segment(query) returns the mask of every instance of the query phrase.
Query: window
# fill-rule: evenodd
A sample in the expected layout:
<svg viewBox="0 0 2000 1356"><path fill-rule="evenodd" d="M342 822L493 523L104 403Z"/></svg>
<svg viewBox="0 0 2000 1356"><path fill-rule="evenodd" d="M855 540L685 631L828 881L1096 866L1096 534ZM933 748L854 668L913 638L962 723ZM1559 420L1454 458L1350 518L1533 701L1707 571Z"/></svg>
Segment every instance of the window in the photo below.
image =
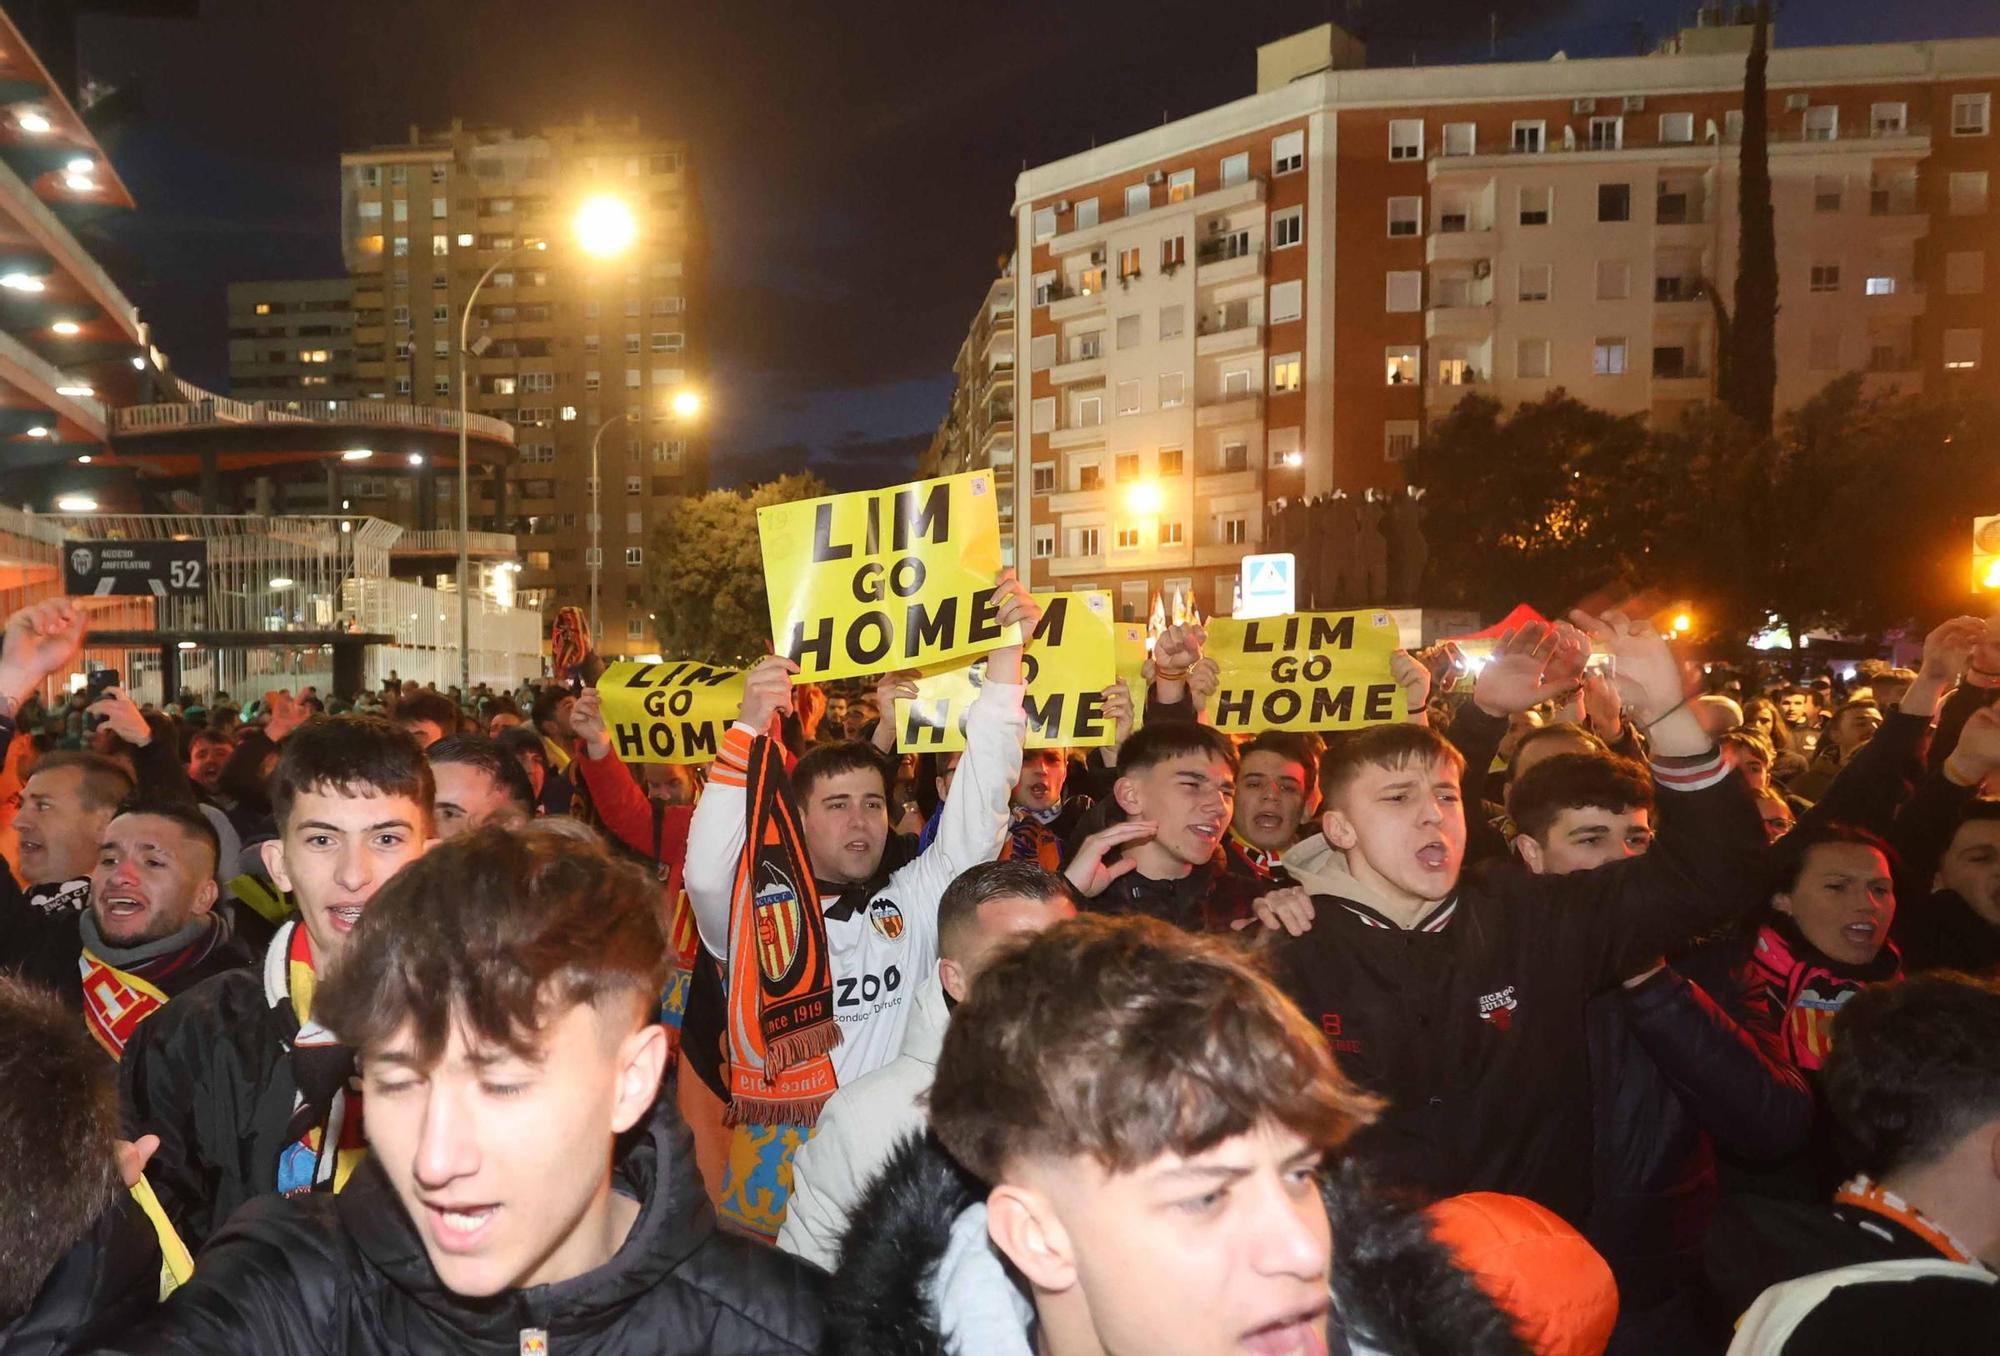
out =
<svg viewBox="0 0 2000 1356"><path fill-rule="evenodd" d="M1114 458L1114 478L1119 483L1127 483L1138 479L1140 472L1140 455L1136 453L1119 453Z"/></svg>
<svg viewBox="0 0 2000 1356"><path fill-rule="evenodd" d="M1298 130L1285 133L1272 140L1272 172L1274 176L1287 174L1303 168L1304 131Z"/></svg>
<svg viewBox="0 0 2000 1356"><path fill-rule="evenodd" d="M1983 292L1984 251L1960 251L1947 254L1945 264L1945 291L1951 295L1971 295Z"/></svg>
<svg viewBox="0 0 2000 1356"><path fill-rule="evenodd" d="M669 315L680 314L685 311L685 298L678 296L666 296L653 298L651 309L653 315Z"/></svg>
<svg viewBox="0 0 2000 1356"><path fill-rule="evenodd" d="M1903 102L1878 102L1871 105L1871 134L1878 137L1904 135L1907 129L1907 105Z"/></svg>
<svg viewBox="0 0 2000 1356"><path fill-rule="evenodd" d="M1055 423L1057 402L1053 397L1035 398L1031 403L1031 433L1048 433L1053 431Z"/></svg>
<svg viewBox="0 0 2000 1356"><path fill-rule="evenodd" d="M1168 180L1168 203L1179 203L1195 195L1195 172L1192 168L1172 172Z"/></svg>
<svg viewBox="0 0 2000 1356"><path fill-rule="evenodd" d="M1045 207L1034 212L1032 220L1032 238L1037 243L1051 239L1057 232L1057 215L1053 207Z"/></svg>
<svg viewBox="0 0 2000 1356"><path fill-rule="evenodd" d="M1150 210L1151 204L1150 186L1142 182L1126 187L1124 198L1124 211L1127 216L1139 214Z"/></svg>
<svg viewBox="0 0 2000 1356"><path fill-rule="evenodd" d="M451 390L450 379L449 375L436 375L434 379L434 394L441 396L449 395Z"/></svg>
<svg viewBox="0 0 2000 1356"><path fill-rule="evenodd" d="M624 305L624 316L629 317L638 317L641 313L641 299L635 296L627 298Z"/></svg>
<svg viewBox="0 0 2000 1356"><path fill-rule="evenodd" d="M1421 310L1422 300L1422 272L1417 270L1388 272L1386 276L1386 289L1385 310L1391 313L1415 312Z"/></svg>
<svg viewBox="0 0 2000 1356"><path fill-rule="evenodd" d="M379 220L382 212L382 203L377 200L359 202L357 210L358 216L364 220Z"/></svg>
<svg viewBox="0 0 2000 1356"><path fill-rule="evenodd" d="M1160 252L1160 264L1163 272L1170 272L1186 262L1185 236L1176 235L1161 239Z"/></svg>
<svg viewBox="0 0 2000 1356"><path fill-rule="evenodd" d="M392 313L392 322L400 325L408 325L410 317L409 307L405 305L400 305L393 308Z"/></svg>
<svg viewBox="0 0 2000 1356"><path fill-rule="evenodd" d="M1079 273L1075 289L1078 295L1092 295L1103 291L1105 286L1106 270L1101 265L1084 269Z"/></svg>
<svg viewBox="0 0 2000 1356"><path fill-rule="evenodd" d="M395 347L395 357L399 360L408 360L413 358L415 349L413 341L403 340L397 343Z"/></svg>
<svg viewBox="0 0 2000 1356"><path fill-rule="evenodd" d="M1159 339L1164 340L1179 338L1184 333L1185 319L1185 309L1182 304L1161 308L1159 322Z"/></svg>
<svg viewBox="0 0 2000 1356"><path fill-rule="evenodd" d="M432 235L433 257L447 257L449 252L449 236L441 234Z"/></svg>
<svg viewBox="0 0 2000 1356"><path fill-rule="evenodd" d="M1548 264L1523 264L1518 267L1517 299L1522 302L1544 302L1549 299L1552 282L1552 266Z"/></svg>
<svg viewBox="0 0 2000 1356"><path fill-rule="evenodd" d="M1844 182L1840 175L1816 175L1814 179L1814 212L1819 213L1833 213L1841 210Z"/></svg>
<svg viewBox="0 0 2000 1356"><path fill-rule="evenodd" d="M1830 141L1836 139L1838 128L1838 110L1836 106L1823 105L1809 107L1804 111L1802 123L1803 138L1808 141Z"/></svg>
<svg viewBox="0 0 2000 1356"><path fill-rule="evenodd" d="M1593 352L1593 374L1601 376L1624 375L1627 370L1627 344L1623 338L1600 338L1595 341Z"/></svg>
<svg viewBox="0 0 2000 1356"><path fill-rule="evenodd" d="M635 355L641 352L641 336L635 332L629 332L624 337L624 352L629 355Z"/></svg>
<svg viewBox="0 0 2000 1356"><path fill-rule="evenodd" d="M1601 222L1622 222L1630 220L1631 198L1630 185L1626 183L1608 183L1598 185L1598 208L1597 219Z"/></svg>
<svg viewBox="0 0 2000 1356"><path fill-rule="evenodd" d="M1159 543L1161 547L1176 546L1183 544L1183 524L1177 520L1172 522L1162 522L1159 527Z"/></svg>
<svg viewBox="0 0 2000 1356"><path fill-rule="evenodd" d="M1102 468L1095 460L1078 464L1076 468L1077 489L1083 492L1096 491L1103 488Z"/></svg>
<svg viewBox="0 0 2000 1356"><path fill-rule="evenodd" d="M1392 237L1414 237L1420 234L1422 229L1422 198L1418 196L1396 196L1388 199L1388 235Z"/></svg>
<svg viewBox="0 0 2000 1356"><path fill-rule="evenodd" d="M628 368L625 372L625 385L627 389L637 389L641 387L643 379L642 370L637 368Z"/></svg>
<svg viewBox="0 0 2000 1356"><path fill-rule="evenodd" d="M1269 318L1272 323L1281 323L1298 320L1302 313L1302 295L1303 283L1299 280L1292 280L1273 285L1270 290L1269 303L1270 307Z"/></svg>
<svg viewBox="0 0 2000 1356"><path fill-rule="evenodd" d="M1157 458L1157 473L1163 477L1177 477L1183 474L1184 464L1184 453L1182 448L1161 448Z"/></svg>
<svg viewBox="0 0 2000 1356"><path fill-rule="evenodd" d="M1442 154L1446 156L1468 156L1476 153L1476 124L1469 122L1445 123L1442 130Z"/></svg>
<svg viewBox="0 0 2000 1356"><path fill-rule="evenodd" d="M653 348L655 352L678 353L683 352L685 347L685 334L676 330L653 335Z"/></svg>
<svg viewBox="0 0 2000 1356"><path fill-rule="evenodd" d="M450 355L450 343L448 339L438 339L434 341L433 352L434 358L441 359L447 359Z"/></svg>
<svg viewBox="0 0 2000 1356"><path fill-rule="evenodd" d="M1470 360L1464 357L1440 357L1437 361L1437 384L1454 386L1473 384L1477 379L1477 372L1472 366Z"/></svg>
<svg viewBox="0 0 2000 1356"><path fill-rule="evenodd" d="M1984 171L1970 172L1952 172L1949 177L1949 207L1951 215L1973 215L1982 214L1987 210L1988 190L1988 174Z"/></svg>
<svg viewBox="0 0 2000 1356"><path fill-rule="evenodd" d="M1055 271L1049 271L1033 275L1033 305L1038 308L1049 305L1057 286Z"/></svg>
<svg viewBox="0 0 2000 1356"><path fill-rule="evenodd" d="M449 323L449 306L433 306L433 322L439 324Z"/></svg>
<svg viewBox="0 0 2000 1356"><path fill-rule="evenodd" d="M1512 122L1512 149L1517 153L1540 153L1544 150L1546 123L1541 120L1521 120Z"/></svg>
<svg viewBox="0 0 2000 1356"><path fill-rule="evenodd" d="M1951 371L1966 371L1977 370L1981 365L1982 331L1978 329L1949 329L1944 331L1942 348L1945 368Z"/></svg>
<svg viewBox="0 0 2000 1356"><path fill-rule="evenodd" d="M1743 113L1741 109L1732 109L1725 111L1723 125L1723 141L1728 144L1740 144L1743 133Z"/></svg>
<svg viewBox="0 0 2000 1356"><path fill-rule="evenodd" d="M1410 420L1385 421L1384 430L1384 447L1385 461L1400 462L1408 458L1415 449L1418 431L1416 421Z"/></svg>
<svg viewBox="0 0 2000 1356"><path fill-rule="evenodd" d="M449 216L449 206L447 198L439 196L432 199L431 216L436 219L441 219Z"/></svg>
<svg viewBox="0 0 2000 1356"><path fill-rule="evenodd" d="M358 168L358 180L362 187L378 187L380 182L379 167L374 165L363 165Z"/></svg>
<svg viewBox="0 0 2000 1356"><path fill-rule="evenodd" d="M1035 463L1031 469L1031 493L1037 495L1046 495L1056 492L1056 469L1053 463Z"/></svg>
<svg viewBox="0 0 2000 1356"><path fill-rule="evenodd" d="M1864 296L1880 296L1893 295L1896 290L1896 279L1892 276L1868 276L1864 282Z"/></svg>
<svg viewBox="0 0 2000 1356"><path fill-rule="evenodd" d="M1623 260L1599 260L1597 267L1597 297L1601 300L1623 300L1629 297L1630 287L1630 264Z"/></svg>
<svg viewBox="0 0 2000 1356"><path fill-rule="evenodd" d="M1418 373L1419 349L1413 345L1398 345L1385 348L1386 384L1394 386L1416 383Z"/></svg>
<svg viewBox="0 0 2000 1356"><path fill-rule="evenodd" d="M1690 367L1686 347L1679 345L1654 346L1652 358L1652 378L1663 380L1674 380L1696 375Z"/></svg>
<svg viewBox="0 0 2000 1356"><path fill-rule="evenodd" d="M1246 471L1249 467L1248 443L1241 441L1233 441L1222 445L1219 451L1218 468L1222 473L1232 473Z"/></svg>
<svg viewBox="0 0 2000 1356"><path fill-rule="evenodd" d="M628 546L625 551L625 565L630 566L639 566L644 564L644 548L636 546Z"/></svg>
<svg viewBox="0 0 2000 1356"><path fill-rule="evenodd" d="M1034 559L1048 559L1054 555L1054 529L1053 525L1039 524L1033 528L1031 552Z"/></svg>
<svg viewBox="0 0 2000 1356"><path fill-rule="evenodd" d="M1622 117L1612 116L1591 117L1589 128L1589 145L1591 150L1616 150L1622 146Z"/></svg>
<svg viewBox="0 0 2000 1356"><path fill-rule="evenodd" d="M1553 190L1551 186L1524 186L1518 190L1518 221L1521 226L1539 226L1548 224L1551 214Z"/></svg>
<svg viewBox="0 0 2000 1356"><path fill-rule="evenodd" d="M1221 164L1220 184L1224 188L1247 182L1249 175L1249 156L1246 151L1224 158Z"/></svg>
<svg viewBox="0 0 2000 1356"><path fill-rule="evenodd" d="M1691 112L1663 113L1659 119L1659 141L1663 144L1691 144L1694 139L1694 118Z"/></svg>
<svg viewBox="0 0 2000 1356"><path fill-rule="evenodd" d="M409 244L408 237L404 235L395 235L392 240L392 257L399 258L407 258L409 253Z"/></svg>
<svg viewBox="0 0 2000 1356"><path fill-rule="evenodd" d="M408 395L412 393L412 379L406 375L396 377L396 394L401 395Z"/></svg>
<svg viewBox="0 0 2000 1356"><path fill-rule="evenodd" d="M1954 136L1983 136L1988 134L1990 125L1991 93L1961 93L1952 95L1952 131Z"/></svg>
<svg viewBox="0 0 2000 1356"><path fill-rule="evenodd" d="M1813 264L1810 269L1810 291L1822 293L1838 292L1840 288L1840 266L1836 264Z"/></svg>
<svg viewBox="0 0 2000 1356"><path fill-rule="evenodd" d="M1251 372L1247 369L1238 368L1225 371L1222 379L1223 393L1224 397L1235 397L1249 394L1251 389Z"/></svg>
<svg viewBox="0 0 2000 1356"><path fill-rule="evenodd" d="M1075 427L1093 427L1101 425L1103 420L1102 409L1103 401L1100 393L1077 398Z"/></svg>
<svg viewBox="0 0 2000 1356"><path fill-rule="evenodd" d="M1158 384L1158 404L1161 409L1177 408L1185 403L1185 374L1177 372L1159 375Z"/></svg>
<svg viewBox="0 0 2000 1356"><path fill-rule="evenodd" d="M1073 534L1073 542L1072 555L1087 557L1093 557L1101 554L1101 528L1089 527L1076 529Z"/></svg>
<svg viewBox="0 0 2000 1356"><path fill-rule="evenodd" d="M392 220L398 222L408 221L408 205L407 200L398 198L392 202Z"/></svg>
<svg viewBox="0 0 2000 1356"><path fill-rule="evenodd" d="M1092 360L1102 356L1102 331L1092 331L1072 336L1070 344L1070 362L1078 362Z"/></svg>
<svg viewBox="0 0 2000 1356"><path fill-rule="evenodd" d="M432 185L446 183L448 167L447 162L434 162L430 167L430 177Z"/></svg>
<svg viewBox="0 0 2000 1356"><path fill-rule="evenodd" d="M1283 467L1294 468L1302 465L1303 459L1300 450L1300 429L1296 426L1268 430L1266 441L1268 466L1275 468Z"/></svg>
<svg viewBox="0 0 2000 1356"><path fill-rule="evenodd" d="M1141 320L1138 314L1119 316L1116 322L1117 347L1121 350L1132 348L1141 343Z"/></svg>
<svg viewBox="0 0 2000 1356"><path fill-rule="evenodd" d="M638 475L627 475L625 479L625 494L630 495L636 495L642 493L642 477Z"/></svg>
<svg viewBox="0 0 2000 1356"><path fill-rule="evenodd" d="M1115 389L1117 415L1137 415L1141 409L1141 382L1137 379L1129 379L1118 382Z"/></svg>
<svg viewBox="0 0 2000 1356"><path fill-rule="evenodd" d="M1550 342L1545 339L1522 339L1517 342L1516 355L1516 376L1525 379L1546 379L1550 373Z"/></svg>
<svg viewBox="0 0 2000 1356"><path fill-rule="evenodd" d="M1217 535L1222 543L1231 545L1244 544L1247 540L1247 521L1244 517L1217 518Z"/></svg>
<svg viewBox="0 0 2000 1356"><path fill-rule="evenodd" d="M1095 227L1099 221L1099 203L1097 198L1093 197L1079 201L1074 205L1073 228L1079 230Z"/></svg>
<svg viewBox="0 0 2000 1356"><path fill-rule="evenodd" d="M587 370L584 375L584 389L588 392L598 392L601 387L601 373L597 370Z"/></svg>
<svg viewBox="0 0 2000 1356"><path fill-rule="evenodd" d="M1118 272L1121 282L1141 275L1140 250L1137 246L1120 249Z"/></svg>
<svg viewBox="0 0 2000 1356"><path fill-rule="evenodd" d="M1290 392L1299 390L1301 381L1301 362L1298 354L1288 354L1272 358L1270 388L1274 392Z"/></svg>
<svg viewBox="0 0 2000 1356"><path fill-rule="evenodd" d="M1424 124L1421 119L1391 119L1389 123L1389 160L1394 161L1420 160L1423 156Z"/></svg>
<svg viewBox="0 0 2000 1356"><path fill-rule="evenodd" d="M1294 207L1273 215L1271 231L1273 249L1284 249L1299 245L1303 237L1303 209Z"/></svg>

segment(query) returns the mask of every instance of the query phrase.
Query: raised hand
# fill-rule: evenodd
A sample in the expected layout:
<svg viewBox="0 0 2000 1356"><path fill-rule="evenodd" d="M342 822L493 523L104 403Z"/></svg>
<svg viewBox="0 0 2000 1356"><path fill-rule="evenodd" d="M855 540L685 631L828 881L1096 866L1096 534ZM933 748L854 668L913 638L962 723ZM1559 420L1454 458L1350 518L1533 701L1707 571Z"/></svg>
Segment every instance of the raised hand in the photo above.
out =
<svg viewBox="0 0 2000 1356"><path fill-rule="evenodd" d="M9 617L0 636L0 714L11 714L11 704L25 699L40 682L69 666L81 650L88 627L86 614L67 599L53 599L22 608Z"/></svg>
<svg viewBox="0 0 2000 1356"><path fill-rule="evenodd" d="M1616 741L1623 733L1623 702L1615 683L1602 669L1586 669L1581 686L1584 716L1592 732L1608 743Z"/></svg>
<svg viewBox="0 0 2000 1356"><path fill-rule="evenodd" d="M310 714L309 708L286 691L279 690L266 693L265 706L269 714L265 726L265 734L273 743L277 743L303 724Z"/></svg>
<svg viewBox="0 0 2000 1356"><path fill-rule="evenodd" d="M1019 624L1023 643L1003 647L992 652L987 656L986 675L989 680L1005 684L1016 684L1022 681L1022 657L1024 646L1041 619L1042 609L1011 569L1002 569L995 594L997 618L1002 625Z"/></svg>
<svg viewBox="0 0 2000 1356"><path fill-rule="evenodd" d="M1238 931L1261 924L1265 929L1274 931L1282 928L1292 936L1301 936L1310 930L1315 912L1309 893L1304 887L1292 886L1267 893L1252 902L1254 917L1233 922L1231 928Z"/></svg>
<svg viewBox="0 0 2000 1356"><path fill-rule="evenodd" d="M1405 697L1407 718L1412 724L1427 724L1427 703L1433 680L1431 671L1425 664L1407 651L1399 649L1391 656L1391 677L1402 690Z"/></svg>
<svg viewBox="0 0 2000 1356"><path fill-rule="evenodd" d="M827 709L828 701L824 688L816 683L794 685L793 698L795 709L799 717L802 733L807 740L816 740L821 722Z"/></svg>
<svg viewBox="0 0 2000 1356"><path fill-rule="evenodd" d="M1985 707L1974 712L1967 720L1955 745L1944 762L1944 772L1949 779L1963 786L1978 788L2000 768L2000 709Z"/></svg>
<svg viewBox="0 0 2000 1356"><path fill-rule="evenodd" d="M108 688L99 699L87 707L87 713L102 718L105 726L126 743L142 748L152 743L153 733L139 706L123 688Z"/></svg>
<svg viewBox="0 0 2000 1356"><path fill-rule="evenodd" d="M767 733L774 717L793 709L793 689L790 678L798 672L798 664L784 656L767 655L746 674L744 694L739 719L759 734Z"/></svg>
<svg viewBox="0 0 2000 1356"><path fill-rule="evenodd" d="M1106 855L1126 844L1152 838L1158 830L1154 821L1126 820L1103 829L1085 838L1071 862L1064 869L1065 876L1083 898L1092 898L1103 892L1112 882L1136 868L1136 859L1127 857L1110 863L1105 862Z"/></svg>
<svg viewBox="0 0 2000 1356"><path fill-rule="evenodd" d="M1208 703L1220 688L1220 672L1219 663L1211 657L1204 656L1189 667L1186 683L1199 719L1206 720Z"/></svg>
<svg viewBox="0 0 2000 1356"><path fill-rule="evenodd" d="M602 760L611 749L607 722L603 716L601 694L595 686L584 690L573 703L570 719L571 730L584 741L588 757L593 761Z"/></svg>
<svg viewBox="0 0 2000 1356"><path fill-rule="evenodd" d="M1911 683L1898 704L1901 711L1932 718L1947 691L1966 671L1986 635L1987 623L1979 618L1961 615L1941 623L1926 636L1918 676Z"/></svg>
<svg viewBox="0 0 2000 1356"><path fill-rule="evenodd" d="M1102 691L1104 715L1112 723L1114 742L1105 755L1106 766L1115 766L1115 751L1130 736L1135 722L1135 714L1133 698L1126 681L1120 677Z"/></svg>
<svg viewBox="0 0 2000 1356"><path fill-rule="evenodd" d="M893 752L896 745L897 727L894 702L915 700L919 694L917 680L921 674L916 670L896 670L883 675L877 680L876 693L878 717L873 734L873 744L884 753Z"/></svg>
<svg viewBox="0 0 2000 1356"><path fill-rule="evenodd" d="M1571 689L1578 680L1590 652L1590 643L1574 626L1530 623L1503 635L1491 659L1479 673L1473 696L1474 704L1491 716L1511 716Z"/></svg>
<svg viewBox="0 0 2000 1356"><path fill-rule="evenodd" d="M1682 668L1669 642L1646 620L1633 620L1614 610L1600 617L1579 611L1571 616L1599 650L1613 657L1618 682L1636 719L1648 736L1655 751L1664 756L1684 756L1702 753L1714 744L1687 707Z"/></svg>

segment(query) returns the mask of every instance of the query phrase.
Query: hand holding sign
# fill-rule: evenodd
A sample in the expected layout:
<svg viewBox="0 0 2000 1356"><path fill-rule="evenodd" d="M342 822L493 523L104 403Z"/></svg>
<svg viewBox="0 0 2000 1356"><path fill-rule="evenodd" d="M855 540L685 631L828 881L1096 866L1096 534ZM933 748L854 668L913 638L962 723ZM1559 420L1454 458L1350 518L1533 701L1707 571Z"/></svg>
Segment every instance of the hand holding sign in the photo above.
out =
<svg viewBox="0 0 2000 1356"><path fill-rule="evenodd" d="M603 715L602 698L598 688L592 686L578 696L572 707L570 722L572 731L584 741L587 755L593 762L603 759L610 751L611 746L608 725Z"/></svg>
<svg viewBox="0 0 2000 1356"><path fill-rule="evenodd" d="M1010 611L1018 604L1023 625L1031 627L1027 655L1015 658L1008 650L927 669L916 679L915 692L882 709L893 716L896 746L908 751L947 751L964 748L963 725L969 709L985 681L1006 682L1010 658L1024 685L1023 706L1027 748L1069 748L1102 746L1115 736L1104 702L1107 683L1116 673L1110 595L1100 592L1060 593L1033 600L1017 585L1004 580L1000 596Z"/></svg>
<svg viewBox="0 0 2000 1356"><path fill-rule="evenodd" d="M989 680L1009 684L1023 682L1021 659L1026 638L1032 635L1042 616L1042 608L1010 568L1000 572L994 595L998 619L1001 627L1015 627L1024 641L996 649L988 658L986 673Z"/></svg>
<svg viewBox="0 0 2000 1356"><path fill-rule="evenodd" d="M746 704L744 672L736 668L680 659L662 663L618 662L605 665L593 689L579 696L572 718L572 728L585 737L593 758L603 757L591 736L598 733L625 764L698 764L713 759L730 724ZM790 702L796 696L782 667L774 681L781 689L776 698Z"/></svg>
<svg viewBox="0 0 2000 1356"><path fill-rule="evenodd" d="M1134 722L1134 703L1128 684L1122 677L1102 690L1103 714L1113 725L1113 744L1106 758L1107 766L1115 766L1115 751L1132 733Z"/></svg>
<svg viewBox="0 0 2000 1356"><path fill-rule="evenodd" d="M792 660L780 655L767 656L751 669L745 677L740 721L761 734L768 730L774 717L792 709L792 678L800 667Z"/></svg>
<svg viewBox="0 0 2000 1356"><path fill-rule="evenodd" d="M893 752L897 745L897 703L916 700L919 695L918 681L921 675L915 670L897 670L883 675L877 682L876 693L878 718L875 726L873 742L878 749L885 753Z"/></svg>

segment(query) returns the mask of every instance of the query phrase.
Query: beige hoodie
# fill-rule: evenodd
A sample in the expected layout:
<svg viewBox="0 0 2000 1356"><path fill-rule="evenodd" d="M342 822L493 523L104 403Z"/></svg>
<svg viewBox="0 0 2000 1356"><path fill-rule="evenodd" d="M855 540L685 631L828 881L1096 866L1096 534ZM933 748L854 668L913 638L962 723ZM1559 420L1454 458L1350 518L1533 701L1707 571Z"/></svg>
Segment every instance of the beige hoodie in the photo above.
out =
<svg viewBox="0 0 2000 1356"><path fill-rule="evenodd" d="M1431 911L1441 900L1426 901L1413 912L1407 905L1391 900L1374 887L1359 880L1349 869L1345 853L1331 845L1322 833L1316 833L1297 843L1283 854L1282 865L1287 872L1313 895L1332 895L1362 904L1407 929Z"/></svg>

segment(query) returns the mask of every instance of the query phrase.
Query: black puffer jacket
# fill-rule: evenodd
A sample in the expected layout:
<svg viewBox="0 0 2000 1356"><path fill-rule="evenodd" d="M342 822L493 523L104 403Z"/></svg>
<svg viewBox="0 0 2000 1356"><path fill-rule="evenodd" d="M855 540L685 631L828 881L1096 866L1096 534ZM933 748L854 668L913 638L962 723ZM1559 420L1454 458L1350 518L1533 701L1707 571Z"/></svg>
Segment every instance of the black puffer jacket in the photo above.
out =
<svg viewBox="0 0 2000 1356"><path fill-rule="evenodd" d="M692 1137L664 1089L650 1120L617 1163L616 1183L640 1201L640 1212L625 1242L608 1264L571 1280L485 1299L465 1299L443 1288L430 1264L422 1241L376 1159L362 1164L342 1194L258 1199L239 1212L201 1254L196 1274L153 1319L102 1351L133 1356L210 1356L224 1352L277 1356L370 1356L374 1353L516 1353L525 1330L543 1330L551 1356L620 1356L624 1353L700 1352L716 1356L804 1356L819 1347L822 1273L769 1247L718 1230L693 1159Z"/></svg>
<svg viewBox="0 0 2000 1356"><path fill-rule="evenodd" d="M1331 1177L1322 1195L1333 1226L1333 1303L1328 1356L1363 1350L1424 1356L1493 1356L1526 1352L1507 1317L1433 1238L1421 1212L1370 1196L1345 1170ZM951 1160L933 1136L908 1139L878 1175L851 1216L865 1224L848 1233L827 1299L825 1356L942 1356L946 1352L932 1287L958 1215L985 1196L985 1190Z"/></svg>
<svg viewBox="0 0 2000 1356"><path fill-rule="evenodd" d="M143 1318L157 1304L162 1260L158 1234L130 1194L121 1191L112 1207L106 1210L86 1235L65 1254L45 1280L28 1311L0 1324L0 1356L58 1356L89 1350Z"/></svg>

